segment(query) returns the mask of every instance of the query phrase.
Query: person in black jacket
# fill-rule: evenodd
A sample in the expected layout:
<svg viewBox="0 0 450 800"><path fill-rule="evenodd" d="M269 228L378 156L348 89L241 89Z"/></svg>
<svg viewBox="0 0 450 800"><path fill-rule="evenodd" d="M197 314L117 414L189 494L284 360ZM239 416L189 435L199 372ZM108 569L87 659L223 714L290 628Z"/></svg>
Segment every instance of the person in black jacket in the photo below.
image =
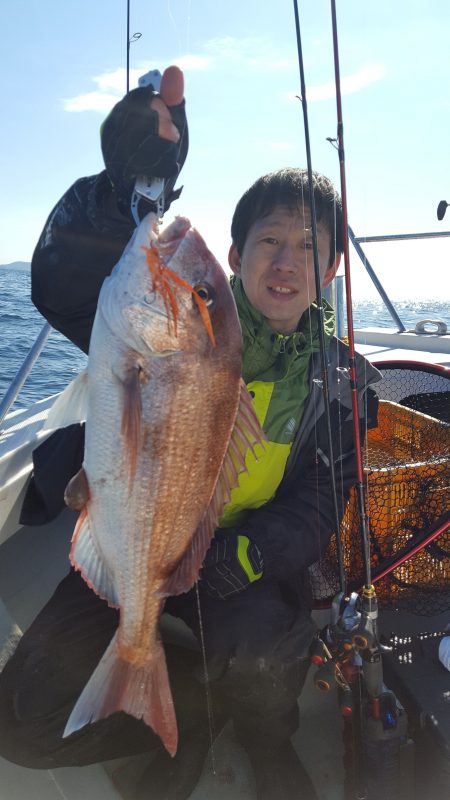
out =
<svg viewBox="0 0 450 800"><path fill-rule="evenodd" d="M239 201L233 219L229 262L234 274L232 285L242 327L244 347L243 377L254 398L255 409L269 441L264 455L243 479L226 507L200 574L197 589L166 601L165 615L182 619L205 647L215 733L231 716L238 740L245 749L253 769L258 800L316 798L315 790L290 741L299 724L297 701L309 668L309 647L315 631L310 613L312 600L309 567L321 559L335 526L331 489L329 448L325 422L318 337L319 315L315 302L308 177L305 170L285 169L260 178ZM73 706L115 631L119 615L86 586L79 574L71 571L26 633L0 677L0 755L34 768L85 764L146 751L153 757L136 790L135 798L187 799L198 781L213 735L208 719L200 654L177 644L166 644L166 655L180 731L180 745L172 761L147 725L121 712L94 723L63 739L61 734ZM35 304L52 324L87 353L100 285L120 256L135 227L129 208L135 180L140 175L163 177L165 209L178 196L173 187L187 152L187 130L180 72L173 68L164 75L160 97L150 88L134 90L114 108L101 130L106 171L74 183L52 212L37 245L32 264L32 294ZM338 512L341 519L355 478L353 433L349 382L339 380L339 367L346 365L346 348L333 336L333 311L325 306L325 327L334 458L338 465ZM321 278L324 287L334 278L343 246L340 200L328 178L313 174ZM377 372L361 359L358 363L360 399L366 426L376 424L376 399L370 384L377 379ZM43 512L32 504L47 506L45 485L24 504L28 523ZM67 481L78 466L62 466L59 452L53 469ZM62 500L50 500L44 513L49 518L59 511ZM138 210L141 216L153 207L143 199ZM80 449L80 429L77 425L73 450ZM51 461L52 453L47 441L44 460Z"/></svg>

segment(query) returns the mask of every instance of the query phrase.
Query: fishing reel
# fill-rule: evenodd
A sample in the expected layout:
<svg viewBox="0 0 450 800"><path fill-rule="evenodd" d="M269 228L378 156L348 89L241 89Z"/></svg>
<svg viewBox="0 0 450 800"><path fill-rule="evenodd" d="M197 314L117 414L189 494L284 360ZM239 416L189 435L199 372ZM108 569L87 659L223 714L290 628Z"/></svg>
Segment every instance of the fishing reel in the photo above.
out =
<svg viewBox="0 0 450 800"><path fill-rule="evenodd" d="M383 691L381 656L383 651L378 641L377 628L378 609L374 587L365 587L361 596L354 592L348 597L342 592L336 595L331 606L330 621L329 625L319 633L313 642L310 652L311 661L317 668L314 678L315 686L321 691L328 691L337 685L341 711L344 716L351 716L355 705L352 695L356 684L360 693L359 683L363 678L367 697L372 698L379 698Z"/></svg>
<svg viewBox="0 0 450 800"><path fill-rule="evenodd" d="M314 677L314 685L322 692L330 690L336 686L338 690L339 704L343 716L351 716L354 708L352 687L360 668L360 660L356 652L352 639L353 632L359 628L361 616L358 607L358 595L354 593L347 597L341 592L334 599L332 604L330 624L319 633L312 644L310 652L311 661L317 668Z"/></svg>
<svg viewBox="0 0 450 800"><path fill-rule="evenodd" d="M382 650L377 633L377 602L374 588L365 586L360 596L354 592L348 597L342 592L335 597L331 607L330 624L318 633L312 644L310 653L311 661L317 668L313 680L317 689L326 692L336 689L339 709L343 719L342 731L345 798L375 800L382 794L385 800L408 800L408 787L405 783L405 766L412 758L407 733L407 715L395 696L383 683Z"/></svg>

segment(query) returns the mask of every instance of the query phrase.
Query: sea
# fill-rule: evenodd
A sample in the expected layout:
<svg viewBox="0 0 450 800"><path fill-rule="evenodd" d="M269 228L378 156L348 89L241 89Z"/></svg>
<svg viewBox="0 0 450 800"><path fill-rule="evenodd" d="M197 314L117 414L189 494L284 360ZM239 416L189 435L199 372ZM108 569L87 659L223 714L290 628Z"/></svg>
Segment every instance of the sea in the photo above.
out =
<svg viewBox="0 0 450 800"><path fill-rule="evenodd" d="M32 304L30 297L30 268L9 268L0 265L0 402L4 396L45 323L44 319ZM79 349L58 332L53 330L42 352L12 408L26 408L38 400L59 392L86 366L87 358ZM424 319L442 320L450 327L450 310L448 302L412 300L395 301L397 313L407 329ZM364 299L353 302L354 328L370 326L396 327L380 299Z"/></svg>

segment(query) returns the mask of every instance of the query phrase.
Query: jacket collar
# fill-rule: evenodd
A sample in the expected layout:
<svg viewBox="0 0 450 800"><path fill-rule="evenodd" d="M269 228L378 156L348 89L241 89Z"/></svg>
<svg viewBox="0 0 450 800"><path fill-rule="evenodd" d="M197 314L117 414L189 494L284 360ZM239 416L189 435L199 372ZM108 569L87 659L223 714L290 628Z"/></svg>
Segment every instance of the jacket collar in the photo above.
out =
<svg viewBox="0 0 450 800"><path fill-rule="evenodd" d="M240 278L234 275L231 279L231 286L236 303L241 324L244 344L243 365L243 378L246 383L256 379L279 380L297 372L301 362L304 363L304 355L319 350L319 317L317 304L313 303L303 314L296 331L288 335L276 332L268 324L264 316L251 305L244 291ZM335 317L333 309L327 302L323 300L325 328L325 339L327 349L334 333Z"/></svg>

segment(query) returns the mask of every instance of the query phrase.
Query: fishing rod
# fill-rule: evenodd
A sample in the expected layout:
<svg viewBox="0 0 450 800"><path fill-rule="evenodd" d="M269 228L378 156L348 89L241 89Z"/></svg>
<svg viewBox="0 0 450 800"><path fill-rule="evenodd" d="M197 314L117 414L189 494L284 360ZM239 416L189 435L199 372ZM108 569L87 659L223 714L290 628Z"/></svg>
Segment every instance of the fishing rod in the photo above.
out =
<svg viewBox="0 0 450 800"><path fill-rule="evenodd" d="M131 200L131 211L136 227L140 222L138 207L142 198L156 204L158 217L162 217L164 212L164 179L142 175L138 175L136 179ZM135 32L130 38L130 0L127 0L126 23L126 93L129 94L130 74L130 47L132 43L140 39L143 35L139 32ZM156 69L148 72L140 77L137 84L141 88L150 86L157 92L159 92L161 83L161 73Z"/></svg>
<svg viewBox="0 0 450 800"><path fill-rule="evenodd" d="M130 79L129 81L130 69L130 45L134 42L141 38L142 34L139 32L134 33L130 39L130 0L127 0L127 11L126 15L127 19L126 26L126 35L127 39L126 44L126 94L130 93L129 92L129 87Z"/></svg>
<svg viewBox="0 0 450 800"><path fill-rule="evenodd" d="M335 0L331 0L332 26L335 76L337 115L337 138L340 173L344 251L344 270L346 293L346 306L348 333L349 367L356 459L357 482L356 487L361 528L365 577L365 590L368 591L371 585L370 554L366 507L365 502L364 475L360 429L357 387L356 360L353 317L349 246L349 232L347 202L342 106L341 95L337 24Z"/></svg>
<svg viewBox="0 0 450 800"><path fill-rule="evenodd" d="M327 441L329 449L331 487L333 503L333 511L335 522L335 533L340 592L343 598L346 593L346 579L344 565L343 548L340 530L340 520L338 504L330 409L326 346L324 330L324 312L318 251L317 224L313 183L312 165L305 80L298 5L297 0L293 0L300 76L300 98L302 106L305 137L305 145L307 161L308 182L311 219L315 288L319 320L318 328L321 365L321 377L324 400L327 431Z"/></svg>
<svg viewBox="0 0 450 800"><path fill-rule="evenodd" d="M322 374L322 385L325 407L330 464L330 474L335 522L335 534L340 590L333 600L330 615L330 625L315 638L311 648L311 660L318 668L314 677L315 686L322 691L328 691L337 683L341 710L344 717L353 714L354 706L352 687L353 667L350 663L348 648L352 649L349 639L348 631L353 629L359 624L360 616L356 609L357 594L353 592L349 599L347 594L342 541L337 503L336 479L331 426L330 408L324 332L323 308L318 253L316 214L314 193L305 78L299 14L297 0L293 0L300 76L301 96L308 176L314 263L315 288L319 313L319 337ZM365 797L364 790L358 774L355 796L361 798ZM361 748L358 738L358 755L349 759L346 754L346 763L357 761Z"/></svg>
<svg viewBox="0 0 450 800"><path fill-rule="evenodd" d="M349 362L348 373L350 382L356 461L356 489L361 531L361 541L364 571L364 584L361 595L353 592L347 597L345 575L343 567L343 548L338 522L336 540L341 590L333 600L328 628L317 637L312 649L311 660L319 666L315 678L317 688L327 690L337 683L340 705L344 717L352 717L355 711L358 724L358 741L354 744L352 735L346 739L353 756L353 781L346 779L353 797L373 799L382 792L385 800L400 796L398 757L401 743L406 740L406 718L395 697L384 685L381 653L377 625L378 611L376 593L371 579L370 546L367 521L357 385L356 360L354 341L349 252L349 235L345 173L345 159L336 12L335 1L331 0L337 110L338 151L340 166L345 273L349 338ZM316 219L312 180L311 154L298 3L294 0L294 7L301 86L301 98L303 111L311 210L315 276L318 307L322 306L318 264ZM323 385L330 444L331 430L326 362L321 342L324 378ZM334 475L334 460L330 449L330 473L332 477L333 499L337 500Z"/></svg>
<svg viewBox="0 0 450 800"><path fill-rule="evenodd" d="M335 0L330 0L331 11L337 116L337 150L339 159L344 243L344 265L347 305L349 364L350 385L351 389L357 477L356 489L359 515L364 574L364 586L355 603L360 620L351 634L351 642L356 649L356 654L362 661L357 689L364 692L364 699L356 698L360 705L359 715L364 775L359 775L358 787L359 794L363 782L369 800L383 792L385 800L399 797L403 791L400 782L400 753L402 745L406 743L406 716L392 693L386 689L383 680L382 650L378 635L378 603L371 572L370 544L368 528L357 388L356 358L354 334L349 247L349 235L345 161L344 135L336 6Z"/></svg>
<svg viewBox="0 0 450 800"><path fill-rule="evenodd" d="M126 44L126 93L129 94L129 82L130 60L130 0L127 0L127 14L126 37L127 37Z"/></svg>
<svg viewBox="0 0 450 800"><path fill-rule="evenodd" d="M354 704L351 684L353 667L350 663L348 648L353 649L349 642L348 630L354 629L361 619L356 609L357 593L352 593L351 598L347 598L346 579L344 566L343 547L337 501L336 479L331 426L330 408L324 332L323 308L318 253L316 217L307 103L299 13L297 0L293 0L300 76L301 96L308 176L314 263L315 288L319 313L319 336L321 364L323 377L322 385L325 407L330 463L330 474L335 522L335 536L339 577L339 591L332 602L329 626L319 633L312 645L310 654L312 663L318 666L313 680L317 688L323 691L329 691L334 684L338 686L340 707L344 717L353 714ZM359 779L354 796L364 798L364 790ZM346 767L350 761L356 762L359 756L348 758L347 753L352 748L346 747ZM361 748L359 744L362 737L358 739L358 752ZM346 782L348 782L346 769Z"/></svg>

